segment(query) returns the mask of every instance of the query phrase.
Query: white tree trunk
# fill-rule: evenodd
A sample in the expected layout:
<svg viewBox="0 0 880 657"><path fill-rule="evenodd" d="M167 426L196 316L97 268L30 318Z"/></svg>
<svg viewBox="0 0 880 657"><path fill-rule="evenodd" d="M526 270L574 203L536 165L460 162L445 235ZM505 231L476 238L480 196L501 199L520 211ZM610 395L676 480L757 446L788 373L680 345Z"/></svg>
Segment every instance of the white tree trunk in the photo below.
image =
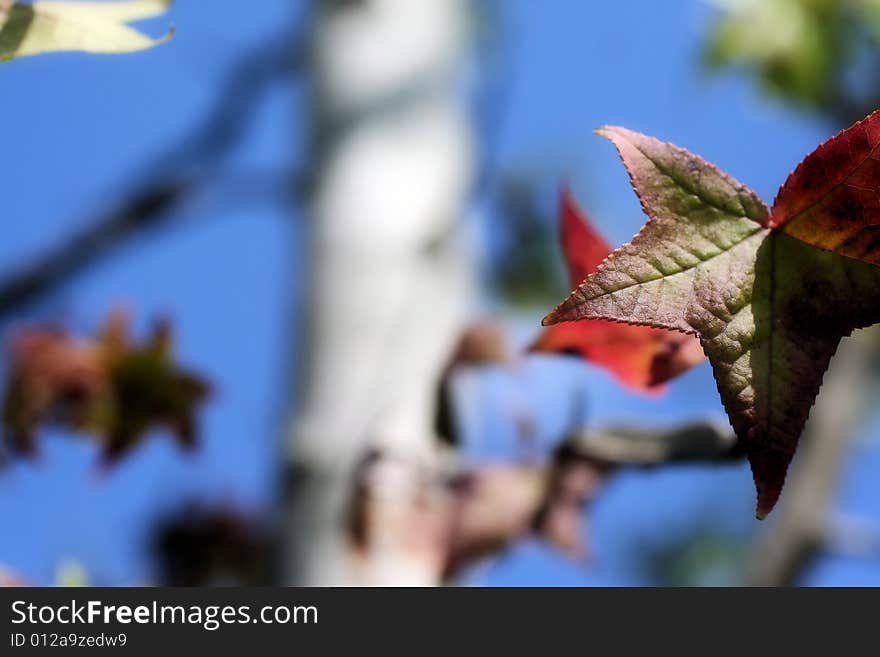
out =
<svg viewBox="0 0 880 657"><path fill-rule="evenodd" d="M473 139L460 84L467 28L466 0L320 0L317 4L313 37L314 126L317 136L315 183L311 199L311 273L307 303L299 310L306 323L288 457L294 483L286 493L287 535L284 558L287 583L314 585L424 585L437 583L437 559L423 546L408 545L395 530L395 522L409 520L418 486L414 468L381 467L375 489L383 506L387 536L375 537L355 559L345 532L356 470L367 451L375 446L405 464L431 464L435 389L445 361L463 322L469 287L468 257L454 238L465 208L473 173Z"/></svg>

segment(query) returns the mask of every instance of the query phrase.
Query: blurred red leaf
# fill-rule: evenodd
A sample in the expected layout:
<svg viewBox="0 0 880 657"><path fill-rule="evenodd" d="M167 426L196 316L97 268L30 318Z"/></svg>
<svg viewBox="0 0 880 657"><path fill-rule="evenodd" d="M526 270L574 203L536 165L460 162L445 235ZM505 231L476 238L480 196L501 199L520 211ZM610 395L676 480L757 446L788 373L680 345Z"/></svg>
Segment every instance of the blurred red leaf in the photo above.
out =
<svg viewBox="0 0 880 657"><path fill-rule="evenodd" d="M89 424L88 413L93 400L100 396L107 387L107 373L102 363L99 346L95 343L74 341L61 329L36 327L22 329L14 336L9 349L11 361L3 408L3 421L5 438L8 446L13 452L30 455L35 452L35 432L40 423L49 421L79 428Z"/></svg>
<svg viewBox="0 0 880 657"><path fill-rule="evenodd" d="M576 355L608 371L623 385L640 392L657 393L663 391L661 385L705 359L697 337L676 332L603 320L585 320L556 324L546 328L531 347L532 352ZM568 188L563 188L560 199L560 223L561 245L568 267L572 288L576 286L599 267L612 250L578 206Z"/></svg>
<svg viewBox="0 0 880 657"><path fill-rule="evenodd" d="M195 444L196 428L195 411L210 391L208 385L199 378L178 368L172 359L170 327L165 323L157 323L150 337L141 345L131 344L128 332L128 322L124 313L112 313L97 339L76 339L63 330L38 327L21 329L13 338L10 347L11 360L3 407L3 426L6 443L13 452L28 455L35 453L35 434L41 425L53 425L89 433L101 443L104 460L113 461L135 446L153 428L164 427L173 433L181 445L189 447Z"/></svg>
<svg viewBox="0 0 880 657"><path fill-rule="evenodd" d="M568 270L571 285L576 286L585 278L596 270L611 252L612 248L591 223L586 215L578 205L570 189L566 186L561 190L559 203L560 223L560 243Z"/></svg>

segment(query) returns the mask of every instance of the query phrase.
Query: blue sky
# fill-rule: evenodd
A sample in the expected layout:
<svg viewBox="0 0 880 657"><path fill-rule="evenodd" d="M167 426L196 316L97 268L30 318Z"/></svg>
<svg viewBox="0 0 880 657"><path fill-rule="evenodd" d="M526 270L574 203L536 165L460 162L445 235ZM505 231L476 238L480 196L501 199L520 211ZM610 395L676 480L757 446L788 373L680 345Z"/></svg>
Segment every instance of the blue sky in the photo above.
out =
<svg viewBox="0 0 880 657"><path fill-rule="evenodd" d="M0 559L36 582L49 582L60 558L80 559L96 581L112 584L136 583L149 575L144 533L158 514L195 498L263 510L270 504L280 437L290 313L297 312L299 259L296 218L276 199L239 208L210 190L182 212L188 220L179 228L139 242L75 280L36 309L37 314L89 331L119 302L131 308L141 331L157 313L174 317L180 360L215 380L219 392L204 414L202 450L186 456L159 435L108 475L97 472L93 447L58 435L47 435L40 460L15 464L0 473ZM603 2L507 0L501 3L505 27L504 84L490 159L497 167L537 169L548 181L569 177L580 200L612 242L626 241L642 223L641 213L611 146L591 133L599 124L620 124L689 147L752 187L768 201L793 166L829 133L827 124L768 102L740 76L709 77L699 68L699 39L711 15L706 3L695 0ZM55 55L19 61L0 67L0 116L4 122L0 272L10 271L124 193L155 158L201 122L230 66L244 51L277 36L305 5L287 0L212 1L179 0L169 15L178 32L173 42L152 51L119 58ZM736 541L753 531L753 490L745 467L626 473L611 487L590 520L607 569L586 575L536 543L525 543L479 574L484 582L644 583L633 549L648 542L657 549L702 522L716 523ZM535 358L520 381L491 370L474 379L463 413L472 438L466 448L474 459L510 455L498 407L509 394L525 394L538 409L548 448L564 425L564 407L547 383L576 387L588 394L591 422L637 417L660 423L722 414L707 367L686 374L663 398L644 400L617 389L603 374L571 362L562 365ZM286 170L301 161L305 141L303 89L270 88L244 141L220 167L223 171ZM880 468L876 448L868 446L855 463L841 502L879 519L877 492L867 483ZM875 566L830 559L809 573L811 584L880 577ZM160 33L167 22L159 19L146 27Z"/></svg>

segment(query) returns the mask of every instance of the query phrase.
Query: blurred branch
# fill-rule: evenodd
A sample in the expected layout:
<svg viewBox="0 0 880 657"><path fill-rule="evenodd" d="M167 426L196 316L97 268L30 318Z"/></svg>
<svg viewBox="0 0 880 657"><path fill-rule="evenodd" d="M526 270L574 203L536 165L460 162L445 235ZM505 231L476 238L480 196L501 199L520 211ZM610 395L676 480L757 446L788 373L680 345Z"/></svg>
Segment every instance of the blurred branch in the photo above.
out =
<svg viewBox="0 0 880 657"><path fill-rule="evenodd" d="M38 300L134 238L148 231L166 227L176 222L174 211L203 188L212 177L205 173L242 138L270 84L296 69L302 59L299 44L292 52L288 35L281 40L275 40L246 53L232 69L224 81L215 106L203 123L182 141L157 158L143 170L146 182L137 187L116 207L86 223L63 241L51 247L29 264L0 279L0 319ZM153 171L161 171L165 174L157 179Z"/></svg>
<svg viewBox="0 0 880 657"><path fill-rule="evenodd" d="M286 193L295 174L284 171L258 170L212 175L183 175L158 182L129 197L121 206L82 227L63 241L47 249L33 262L0 280L0 321L51 293L75 276L145 233L169 226L180 221L182 216L176 212L210 186L222 181L225 195L233 197L232 202L267 197L275 190Z"/></svg>
<svg viewBox="0 0 880 657"><path fill-rule="evenodd" d="M590 551L584 540L584 507L601 493L610 476L620 468L646 468L679 462L724 462L742 457L731 432L707 423L695 423L658 431L629 427L607 427L599 430L574 432L557 450L552 464L544 468L490 465L459 475L452 496L446 574L451 575L476 560L503 549L527 534L533 533L575 558L588 558Z"/></svg>
<svg viewBox="0 0 880 657"><path fill-rule="evenodd" d="M611 426L602 430L574 434L563 447L573 458L588 459L611 467L626 466L647 467L669 463L693 461L723 461L742 458L735 436L729 431L708 423L696 423L663 430L655 430L625 426Z"/></svg>
<svg viewBox="0 0 880 657"><path fill-rule="evenodd" d="M120 208L86 225L65 241L50 248L33 263L10 275L0 283L0 318L4 318L16 310L31 303L69 280L71 276L80 272L126 240L145 230L167 224L173 217L170 211L194 190L194 180L166 180L139 191Z"/></svg>

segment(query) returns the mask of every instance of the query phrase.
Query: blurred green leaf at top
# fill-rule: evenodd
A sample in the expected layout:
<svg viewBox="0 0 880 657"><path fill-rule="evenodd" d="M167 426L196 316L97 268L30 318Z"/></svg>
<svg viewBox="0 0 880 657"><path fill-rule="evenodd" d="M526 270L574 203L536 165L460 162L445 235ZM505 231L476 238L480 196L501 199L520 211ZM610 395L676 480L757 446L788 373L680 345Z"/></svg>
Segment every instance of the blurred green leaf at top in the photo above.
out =
<svg viewBox="0 0 880 657"><path fill-rule="evenodd" d="M704 42L704 59L711 69L741 68L754 75L764 91L782 100L829 115L839 123L848 123L864 116L880 104L880 0L710 0L718 9L718 16Z"/></svg>

